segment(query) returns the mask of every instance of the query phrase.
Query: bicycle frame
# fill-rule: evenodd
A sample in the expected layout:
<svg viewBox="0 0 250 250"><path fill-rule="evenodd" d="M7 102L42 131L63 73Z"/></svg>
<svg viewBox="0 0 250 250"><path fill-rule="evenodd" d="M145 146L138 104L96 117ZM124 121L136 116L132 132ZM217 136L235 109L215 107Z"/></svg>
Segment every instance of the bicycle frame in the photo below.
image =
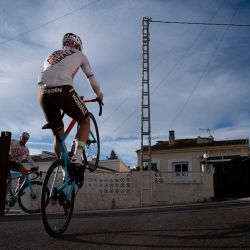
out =
<svg viewBox="0 0 250 250"><path fill-rule="evenodd" d="M13 179L18 179L22 177L22 175L20 172L16 171L10 171L10 172L12 179L10 183L8 185L8 192L10 196L9 197L9 198L5 200L9 202L8 203L11 207L15 206L16 202L17 202L17 198L19 194L20 191L24 185L27 185L30 191L31 196L32 198L36 198L36 195L33 189L31 184L31 180L29 176L29 174L33 172L31 172L25 176L23 183L19 186L17 183L18 190L17 191L17 187L13 193L13 187L12 183Z"/></svg>
<svg viewBox="0 0 250 250"><path fill-rule="evenodd" d="M24 180L22 184L20 185L19 190L27 183L28 183L29 188L31 192L32 196L35 195L33 191L32 186L30 183L30 179L29 175L30 174L26 175ZM21 175L20 172L15 171L11 171L11 177L14 177L14 179L17 179L22 177L22 173ZM18 193L18 192L14 195L16 196ZM10 184L11 186L11 183Z"/></svg>
<svg viewBox="0 0 250 250"><path fill-rule="evenodd" d="M68 184L70 180L69 174L68 172L68 168L71 164L71 161L69 155L68 157L67 149L65 143L65 141L76 122L73 118L68 127L61 138L59 138L61 154L61 158L65 164L64 169L64 173L65 181L63 185L57 190L60 191L65 189L65 188ZM75 189L76 184L75 180L74 180L69 191L66 195L70 200L71 198L72 191ZM58 174L58 168L57 171L55 175L51 186L54 187L55 181ZM53 189L53 188L50 191L50 196L52 195Z"/></svg>
<svg viewBox="0 0 250 250"><path fill-rule="evenodd" d="M89 111L90 129L86 143L86 146L83 151L82 156L82 162L84 166L72 165L71 161L71 157L67 151L65 142L72 129L75 125L76 121L73 119L69 124L63 135L59 135L58 131L56 130L57 126L57 121L50 121L41 128L46 129L51 129L56 137L58 143L61 151L60 159L55 160L49 168L45 177L42 189L41 202L41 210L43 223L48 234L53 237L58 237L64 233L68 226L73 213L75 197L78 191L82 187L84 180L84 170L87 169L92 172L95 171L98 164L100 152L100 144L98 128L96 120L93 114ZM93 102L97 101L99 104L99 115L101 115L103 103L96 99L91 100L83 100L83 102ZM92 148L96 154L96 158L92 159L86 157ZM61 119L62 119L64 114L63 112Z"/></svg>
<svg viewBox="0 0 250 250"><path fill-rule="evenodd" d="M69 183L71 180L71 178L69 176L68 167L72 166L71 165L71 160L68 154L67 149L65 143L66 139L75 125L76 124L76 120L72 119L70 123L61 138L58 134L59 133L55 133L58 140L60 144L61 156L61 158L65 164L64 169L64 175L65 181L63 185L58 189L59 192L65 189L65 188ZM74 179L72 183L70 189L66 195L69 199L71 199L72 193L77 185L75 180ZM81 97L81 98L85 103L97 101L95 100L97 99L83 100L83 97ZM53 187L55 183L56 177L58 174L58 168L57 171L55 175L52 183L52 187ZM99 115L102 113L101 104L99 103L100 108ZM52 194L53 188L50 190L50 197ZM62 116L63 117L64 116L64 112Z"/></svg>

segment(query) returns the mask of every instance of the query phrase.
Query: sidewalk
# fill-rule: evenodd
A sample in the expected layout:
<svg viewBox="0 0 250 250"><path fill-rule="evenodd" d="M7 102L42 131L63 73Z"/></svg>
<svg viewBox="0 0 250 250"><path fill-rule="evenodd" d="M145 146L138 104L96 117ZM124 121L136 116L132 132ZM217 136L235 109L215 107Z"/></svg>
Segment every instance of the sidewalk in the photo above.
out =
<svg viewBox="0 0 250 250"><path fill-rule="evenodd" d="M221 205L223 206L229 204L233 204L246 203L246 204L250 203L250 197L246 197L248 198L230 199L210 202L198 203L193 203L175 204L171 204L163 206L155 206L143 207L125 208L113 209L109 209L101 210L103 209L95 210L74 210L73 214L83 214L81 213L89 214L102 213L123 212L137 211L146 212L152 210L159 210L169 208L174 209L187 208L208 207L212 207L216 205ZM12 215L30 215L20 210L22 209L15 208L10 210L9 211L5 216Z"/></svg>

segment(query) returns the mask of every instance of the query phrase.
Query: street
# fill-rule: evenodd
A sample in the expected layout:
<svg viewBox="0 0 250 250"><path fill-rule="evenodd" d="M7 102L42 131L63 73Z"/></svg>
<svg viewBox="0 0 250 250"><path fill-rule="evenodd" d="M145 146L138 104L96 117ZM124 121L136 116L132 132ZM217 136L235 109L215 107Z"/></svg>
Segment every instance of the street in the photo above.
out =
<svg viewBox="0 0 250 250"><path fill-rule="evenodd" d="M63 237L59 239L51 238L46 232L42 223L40 214L34 215L10 215L0 218L0 249L4 250L7 249L241 249L250 249L250 199L186 205L120 210L77 212L74 214L69 227Z"/></svg>

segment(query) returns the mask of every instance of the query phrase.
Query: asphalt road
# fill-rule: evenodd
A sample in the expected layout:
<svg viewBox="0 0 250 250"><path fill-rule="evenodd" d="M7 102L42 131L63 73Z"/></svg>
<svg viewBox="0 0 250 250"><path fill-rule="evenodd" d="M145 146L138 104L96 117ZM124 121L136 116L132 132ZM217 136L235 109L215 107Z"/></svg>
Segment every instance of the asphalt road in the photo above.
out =
<svg viewBox="0 0 250 250"><path fill-rule="evenodd" d="M95 249L241 249L250 249L250 200L234 200L236 201L176 206L172 206L156 208L131 209L123 210L100 211L75 213L69 227L61 239L52 238L46 233L42 223L40 215L9 215L4 217L0 217L0 250L9 249Z"/></svg>

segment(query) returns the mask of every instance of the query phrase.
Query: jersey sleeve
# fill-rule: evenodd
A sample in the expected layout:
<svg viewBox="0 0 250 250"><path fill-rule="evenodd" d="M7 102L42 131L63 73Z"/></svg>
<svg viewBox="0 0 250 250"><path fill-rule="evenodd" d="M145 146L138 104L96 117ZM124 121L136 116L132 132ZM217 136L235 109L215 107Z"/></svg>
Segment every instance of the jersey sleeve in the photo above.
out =
<svg viewBox="0 0 250 250"><path fill-rule="evenodd" d="M92 89L96 95L97 97L100 93L100 85L96 78L97 77L95 77L88 60L86 56L86 55L83 54L82 61L83 59L83 62L81 66L82 69L88 79L90 85Z"/></svg>
<svg viewBox="0 0 250 250"><path fill-rule="evenodd" d="M32 159L29 152L28 148L27 147L26 156L28 158L26 158L28 162L32 167L36 167L35 163Z"/></svg>

